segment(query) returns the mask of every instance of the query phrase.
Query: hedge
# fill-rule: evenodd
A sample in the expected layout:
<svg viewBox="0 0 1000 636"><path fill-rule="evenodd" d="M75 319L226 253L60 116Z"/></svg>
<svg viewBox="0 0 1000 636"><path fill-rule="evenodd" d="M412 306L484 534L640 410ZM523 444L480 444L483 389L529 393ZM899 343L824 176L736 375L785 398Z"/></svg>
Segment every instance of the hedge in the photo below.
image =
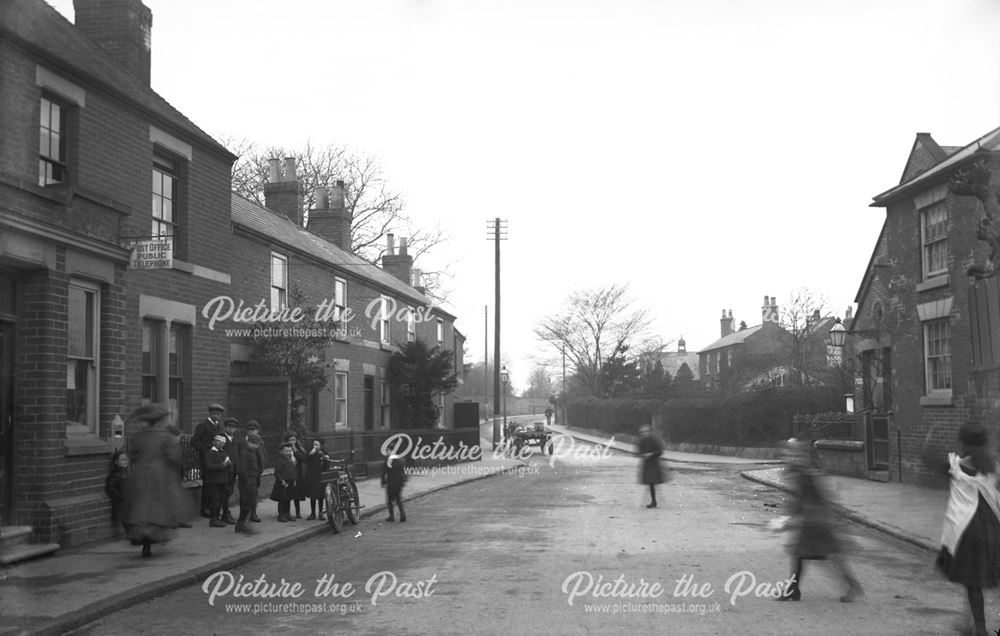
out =
<svg viewBox="0 0 1000 636"><path fill-rule="evenodd" d="M830 387L809 388L795 387L773 389L706 398L660 400L642 399L601 399L589 397L566 398L567 419L570 426L600 430L608 433L635 435L642 424L655 425L668 441L742 446L768 444L791 437L793 415L840 410L842 393Z"/></svg>

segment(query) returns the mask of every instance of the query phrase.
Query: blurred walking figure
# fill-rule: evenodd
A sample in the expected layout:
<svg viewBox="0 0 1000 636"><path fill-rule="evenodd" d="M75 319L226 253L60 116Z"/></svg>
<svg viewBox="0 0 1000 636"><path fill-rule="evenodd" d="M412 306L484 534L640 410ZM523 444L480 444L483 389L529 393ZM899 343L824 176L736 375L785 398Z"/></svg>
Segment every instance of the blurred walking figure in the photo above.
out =
<svg viewBox="0 0 1000 636"><path fill-rule="evenodd" d="M798 601L801 597L801 584L804 562L808 560L829 560L835 565L848 589L840 599L843 602L851 602L864 593L861 585L854 577L848 567L842 551L842 546L834 531L834 512L821 480L822 475L815 465L815 457L808 442L791 438L786 442L787 480L793 494L788 527L798 533L791 543L793 562L793 575L790 586L778 600L785 601Z"/></svg>
<svg viewBox="0 0 1000 636"><path fill-rule="evenodd" d="M304 461L302 492L310 501L310 514L306 520L322 519L325 495L324 488L321 479L325 461L328 456L323 440L317 438L312 440L311 447Z"/></svg>
<svg viewBox="0 0 1000 636"><path fill-rule="evenodd" d="M648 485L651 501L646 508L657 508L656 485L666 482L665 474L660 464L660 458L664 450L664 441L655 433L650 425L642 425L639 430L640 436L638 443L638 454L642 459L639 478L640 483Z"/></svg>
<svg viewBox="0 0 1000 636"><path fill-rule="evenodd" d="M188 500L178 480L181 463L181 449L177 438L166 429L172 422L171 411L164 405L146 405L135 411L130 417L146 424L145 428L130 438L130 454L131 474L124 491L122 519L127 529L127 536L134 545L143 545L142 557L151 556L151 544L165 542L172 538L174 527L180 523L185 522L194 514L193 505Z"/></svg>
<svg viewBox="0 0 1000 636"><path fill-rule="evenodd" d="M996 587L1000 581L1000 494L997 489L997 460L985 427L977 422L966 422L958 431L963 453L947 453L947 463L935 458L926 448L932 431L928 432L924 455L928 467L950 474L949 498L946 505L941 549L935 564L949 580L965 586L973 620L975 636L987 636L983 589Z"/></svg>

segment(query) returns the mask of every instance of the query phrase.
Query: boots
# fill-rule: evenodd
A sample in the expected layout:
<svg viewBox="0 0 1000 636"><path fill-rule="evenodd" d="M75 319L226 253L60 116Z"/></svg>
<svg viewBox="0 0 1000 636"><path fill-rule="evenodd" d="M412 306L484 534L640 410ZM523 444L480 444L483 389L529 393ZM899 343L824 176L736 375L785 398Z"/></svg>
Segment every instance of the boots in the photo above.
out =
<svg viewBox="0 0 1000 636"><path fill-rule="evenodd" d="M849 588L846 594L840 598L840 602L848 603L852 602L859 597L863 596L864 592L860 584L854 579L848 579Z"/></svg>

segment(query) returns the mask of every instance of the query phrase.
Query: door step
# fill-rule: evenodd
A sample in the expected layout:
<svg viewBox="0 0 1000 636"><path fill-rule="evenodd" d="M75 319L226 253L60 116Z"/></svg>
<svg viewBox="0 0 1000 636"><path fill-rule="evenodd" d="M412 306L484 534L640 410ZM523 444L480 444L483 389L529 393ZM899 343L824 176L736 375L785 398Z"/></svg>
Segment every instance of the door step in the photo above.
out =
<svg viewBox="0 0 1000 636"><path fill-rule="evenodd" d="M869 480L881 482L889 482L889 470L868 470L867 473L867 477Z"/></svg>
<svg viewBox="0 0 1000 636"><path fill-rule="evenodd" d="M0 566L7 566L22 561L35 558L53 553L61 549L58 543L31 543L32 528L28 526L2 526L0 530Z"/></svg>

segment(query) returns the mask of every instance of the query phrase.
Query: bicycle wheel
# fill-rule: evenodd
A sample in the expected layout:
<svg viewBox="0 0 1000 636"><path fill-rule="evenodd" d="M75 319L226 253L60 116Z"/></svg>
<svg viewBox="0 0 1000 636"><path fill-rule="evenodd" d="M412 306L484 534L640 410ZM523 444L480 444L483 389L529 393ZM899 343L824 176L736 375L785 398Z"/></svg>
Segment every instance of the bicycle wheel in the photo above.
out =
<svg viewBox="0 0 1000 636"><path fill-rule="evenodd" d="M360 507L358 491L355 483L352 482L344 488L347 492L345 499L345 509L347 520L355 525L358 523L360 515Z"/></svg>
<svg viewBox="0 0 1000 636"><path fill-rule="evenodd" d="M333 529L335 533L340 533L343 523L342 513L340 511L340 504L337 490L333 484L329 483L325 487L325 500L327 515L327 519L329 524Z"/></svg>

